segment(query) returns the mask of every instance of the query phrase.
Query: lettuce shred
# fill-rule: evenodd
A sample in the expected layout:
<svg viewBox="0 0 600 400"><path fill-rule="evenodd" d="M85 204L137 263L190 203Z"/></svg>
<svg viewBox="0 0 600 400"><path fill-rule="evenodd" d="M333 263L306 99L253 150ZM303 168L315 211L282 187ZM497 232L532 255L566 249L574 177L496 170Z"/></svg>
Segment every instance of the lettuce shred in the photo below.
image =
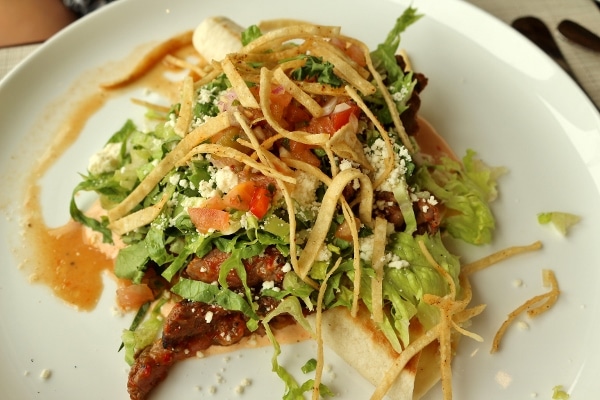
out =
<svg viewBox="0 0 600 400"><path fill-rule="evenodd" d="M451 236L462 240L468 243L478 245L490 243L495 226L495 219L490 208L489 203L497 197L497 180L506 170L501 167L490 167L476 157L476 152L468 150L461 163L448 157L442 157L441 163L427 165L419 169L416 174L417 184L431 192L435 197L442 201L448 212L443 221L443 226Z"/></svg>

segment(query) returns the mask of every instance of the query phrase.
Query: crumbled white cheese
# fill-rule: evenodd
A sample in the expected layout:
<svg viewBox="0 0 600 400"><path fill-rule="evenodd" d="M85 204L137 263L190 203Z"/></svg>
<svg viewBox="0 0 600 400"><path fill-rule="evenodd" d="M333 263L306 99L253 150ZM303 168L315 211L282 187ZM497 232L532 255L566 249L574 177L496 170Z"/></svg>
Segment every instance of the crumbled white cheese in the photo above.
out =
<svg viewBox="0 0 600 400"><path fill-rule="evenodd" d="M88 168L89 172L95 175L113 171L117 169L119 165L119 159L121 148L121 143L108 143L104 148L92 156L89 161Z"/></svg>
<svg viewBox="0 0 600 400"><path fill-rule="evenodd" d="M365 155L375 170L375 179L378 179L385 171L386 159L392 156L394 161L393 169L379 188L379 190L392 192L394 188L398 186L404 178L406 171L406 160L411 160L410 155L405 147L392 142L394 150L392 155L388 154L388 150L385 141L378 137L371 146L365 146L364 149Z"/></svg>
<svg viewBox="0 0 600 400"><path fill-rule="evenodd" d="M370 235L370 236L362 238L359 238L360 256L361 259L371 262L373 250L374 242L374 235Z"/></svg>
<svg viewBox="0 0 600 400"><path fill-rule="evenodd" d="M215 176L215 180L217 187L220 191L224 193L228 193L232 189L239 183L239 179L238 174L234 171L228 166L220 169L216 172Z"/></svg>
<svg viewBox="0 0 600 400"><path fill-rule="evenodd" d="M302 171L296 171L295 176L296 184L292 193L291 192L291 197L295 200L300 204L306 206L315 203L316 199L316 191L320 183L318 179L312 175L306 173Z"/></svg>
<svg viewBox="0 0 600 400"><path fill-rule="evenodd" d="M523 331L525 331L529 330L529 324L527 322L523 321L518 321L517 324L518 328Z"/></svg>
<svg viewBox="0 0 600 400"><path fill-rule="evenodd" d="M52 371L48 369L43 369L40 374L40 378L46 380L50 378L52 374Z"/></svg>
<svg viewBox="0 0 600 400"><path fill-rule="evenodd" d="M180 179L180 175L177 173L176 173L172 175L171 176L169 179L169 183L173 185L177 185L179 183Z"/></svg>
<svg viewBox="0 0 600 400"><path fill-rule="evenodd" d="M344 159L340 162L339 167L340 171L343 171L349 169L353 167L353 163L350 160Z"/></svg>
<svg viewBox="0 0 600 400"><path fill-rule="evenodd" d="M410 266L410 264L407 260L397 259L399 260L394 260L388 263L387 266L390 268L399 269L406 268Z"/></svg>
<svg viewBox="0 0 600 400"><path fill-rule="evenodd" d="M206 323L210 323L212 320L214 313L212 311L208 311L205 315L205 319Z"/></svg>
<svg viewBox="0 0 600 400"><path fill-rule="evenodd" d="M331 260L332 254L330 250L324 245L322 245L317 255L316 260L316 261L320 261L327 262Z"/></svg>
<svg viewBox="0 0 600 400"><path fill-rule="evenodd" d="M292 266L291 265L288 261L282 268L282 272L285 273L290 272L292 270Z"/></svg>

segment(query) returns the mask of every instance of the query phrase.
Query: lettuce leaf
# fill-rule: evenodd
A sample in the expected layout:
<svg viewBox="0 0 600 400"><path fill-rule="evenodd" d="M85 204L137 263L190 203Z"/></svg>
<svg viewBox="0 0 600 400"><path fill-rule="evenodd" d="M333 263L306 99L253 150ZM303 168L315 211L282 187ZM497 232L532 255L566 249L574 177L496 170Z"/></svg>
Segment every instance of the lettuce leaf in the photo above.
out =
<svg viewBox="0 0 600 400"><path fill-rule="evenodd" d="M537 218L539 223L543 225L546 224L551 224L564 236L566 236L570 228L581 220L581 217L577 215L571 213L554 211L555 212L543 212L538 214Z"/></svg>
<svg viewBox="0 0 600 400"><path fill-rule="evenodd" d="M409 266L402 268L395 268L385 267L383 285L383 298L391 304L390 315L379 327L389 340L391 345L398 350L403 349L398 342L398 337L404 346L409 343L409 321L416 316L421 324L427 328L434 326L439 320L439 312L437 308L427 304L422 301L424 294L443 296L449 293L449 287L447 281L429 264L418 243L422 240L427 249L439 265L450 274L458 290L460 289L458 278L460 267L459 259L446 249L439 233L435 235L414 235L404 232L392 233L387 249L403 260L408 261ZM361 281L361 297L369 310L371 310L371 291L370 268L366 268Z"/></svg>
<svg viewBox="0 0 600 400"><path fill-rule="evenodd" d="M416 83L411 72L405 74L396 61L396 54L398 50L400 42L400 35L411 25L422 17L414 7L408 7L397 19L395 24L384 41L378 45L376 49L371 52L371 57L375 68L380 73L394 100L399 113L401 113L407 109L406 103L411 96ZM367 100L372 110L384 125L392 122L390 113L380 93L370 97Z"/></svg>
<svg viewBox="0 0 600 400"><path fill-rule="evenodd" d="M166 300L162 300L157 302L149 316L149 317L138 326L128 330L124 330L122 334L122 340L125 351L125 361L130 365L134 364L135 356L139 351L152 344L162 329L164 321L160 309Z"/></svg>
<svg viewBox="0 0 600 400"><path fill-rule="evenodd" d="M480 160L475 158L475 152L469 149L463 160L462 164L447 157L443 157L440 164L431 164L421 167L415 175L416 183L421 187L426 188L440 200L449 211L443 222L443 226L449 234L468 243L479 245L490 243L495 226L495 220L488 203L497 197L497 179L505 170L501 168L495 168L487 166Z"/></svg>

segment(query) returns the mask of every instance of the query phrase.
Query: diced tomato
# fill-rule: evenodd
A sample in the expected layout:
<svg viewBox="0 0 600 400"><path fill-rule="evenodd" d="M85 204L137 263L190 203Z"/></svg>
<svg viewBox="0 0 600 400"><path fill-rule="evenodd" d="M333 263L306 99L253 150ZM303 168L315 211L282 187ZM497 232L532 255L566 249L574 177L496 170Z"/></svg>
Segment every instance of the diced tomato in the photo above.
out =
<svg viewBox="0 0 600 400"><path fill-rule="evenodd" d="M337 47L342 50L345 50L346 48L346 42L341 39L337 37L332 37L329 41L330 44Z"/></svg>
<svg viewBox="0 0 600 400"><path fill-rule="evenodd" d="M311 120L309 124L304 130L310 133L326 133L331 134L335 133L335 129L334 129L332 120L330 115L326 116L318 117Z"/></svg>
<svg viewBox="0 0 600 400"><path fill-rule="evenodd" d="M145 303L153 300L154 298L152 291L147 284L134 284L122 287L117 289L117 303L120 308L124 310L136 310Z"/></svg>
<svg viewBox="0 0 600 400"><path fill-rule="evenodd" d="M296 101L292 101L286 110L284 118L288 122L295 127L304 126L308 124L312 117L308 110Z"/></svg>
<svg viewBox="0 0 600 400"><path fill-rule="evenodd" d="M329 115L312 119L309 124L304 130L310 133L327 133L332 134L348 123L351 115L359 116L361 111L357 105L353 103L343 103L337 106L342 109L339 111L335 111Z"/></svg>
<svg viewBox="0 0 600 400"><path fill-rule="evenodd" d="M224 231L229 228L229 213L226 211L209 208L189 208L188 211L192 222L199 232L204 233L210 232L211 230Z"/></svg>
<svg viewBox="0 0 600 400"><path fill-rule="evenodd" d="M353 239L352 234L350 227L350 225L347 220L344 220L338 227L334 235L337 238L339 238L349 242L352 242ZM355 219L357 232L360 228L360 221L357 219Z"/></svg>
<svg viewBox="0 0 600 400"><path fill-rule="evenodd" d="M257 187L254 191L250 204L249 211L258 218L261 219L265 216L270 206L271 200L271 194L267 188L261 187Z"/></svg>
<svg viewBox="0 0 600 400"><path fill-rule="evenodd" d="M363 50L358 46L354 44L349 44L345 42L338 38L331 38L330 43L345 52L347 56L355 62L362 67L366 67L366 59Z"/></svg>
<svg viewBox="0 0 600 400"><path fill-rule="evenodd" d="M227 207L230 207L242 211L247 211L249 210L253 194L257 186L251 181L245 181L237 185L224 196L223 200Z"/></svg>
<svg viewBox="0 0 600 400"><path fill-rule="evenodd" d="M346 108L341 111L332 113L331 118L334 132L338 130L349 122L351 115L359 116L361 109L356 105L354 104L344 103L348 105L348 108Z"/></svg>
<svg viewBox="0 0 600 400"><path fill-rule="evenodd" d="M218 195L216 195L204 202L202 205L203 208L206 208L218 210L222 210L226 208L227 206L226 202Z"/></svg>
<svg viewBox="0 0 600 400"><path fill-rule="evenodd" d="M286 109L292 100L292 96L283 89L283 87L276 87L271 91L270 98L270 108L272 113L274 117L279 123L283 123L283 117Z"/></svg>
<svg viewBox="0 0 600 400"><path fill-rule="evenodd" d="M366 59L363 50L358 46L354 44L351 44L345 51L346 54L361 67L365 67L366 65Z"/></svg>
<svg viewBox="0 0 600 400"><path fill-rule="evenodd" d="M305 162L316 167L320 167L321 163L319 159L311 150L311 146L306 144L290 140L289 143L289 149L291 154L294 159Z"/></svg>

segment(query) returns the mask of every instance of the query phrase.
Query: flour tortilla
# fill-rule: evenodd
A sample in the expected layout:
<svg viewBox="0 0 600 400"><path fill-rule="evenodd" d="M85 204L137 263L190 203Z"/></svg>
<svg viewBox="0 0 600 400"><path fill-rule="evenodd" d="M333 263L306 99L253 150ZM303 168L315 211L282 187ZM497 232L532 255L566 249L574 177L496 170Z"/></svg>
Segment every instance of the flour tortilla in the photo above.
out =
<svg viewBox="0 0 600 400"><path fill-rule="evenodd" d="M344 307L337 307L322 313L321 331L324 344L336 353L373 385L377 386L394 361L399 355L393 349L383 334L372 321L370 314L363 305L354 319L351 315L349 310ZM437 341L434 341L417 356L413 357L399 376L387 394L387 398L394 400L418 400L428 392L440 379L439 356ZM411 324L411 335L419 337L424 329L414 320ZM312 314L308 319L314 329L315 318Z"/></svg>

